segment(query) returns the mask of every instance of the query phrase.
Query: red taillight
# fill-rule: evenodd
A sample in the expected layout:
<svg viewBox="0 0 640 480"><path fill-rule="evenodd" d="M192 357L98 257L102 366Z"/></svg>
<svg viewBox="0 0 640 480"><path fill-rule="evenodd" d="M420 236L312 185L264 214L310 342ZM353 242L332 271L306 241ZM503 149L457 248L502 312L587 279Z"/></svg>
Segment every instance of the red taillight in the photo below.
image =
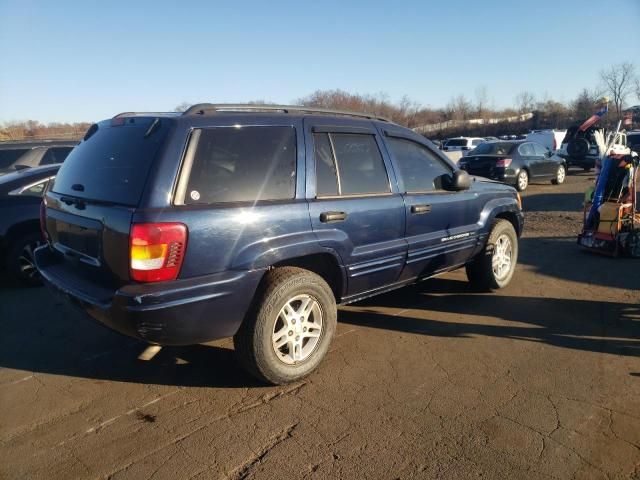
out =
<svg viewBox="0 0 640 480"><path fill-rule="evenodd" d="M46 207L44 202L43 200L40 204L40 216L39 214L40 222L40 227L42 238L45 242L48 241L46 230Z"/></svg>
<svg viewBox="0 0 640 480"><path fill-rule="evenodd" d="M504 158L496 161L496 167L507 167L512 163L512 159L510 158Z"/></svg>
<svg viewBox="0 0 640 480"><path fill-rule="evenodd" d="M187 227L180 223L143 223L132 225L130 237L130 270L132 279L141 282L155 282L177 279L183 260L187 244Z"/></svg>

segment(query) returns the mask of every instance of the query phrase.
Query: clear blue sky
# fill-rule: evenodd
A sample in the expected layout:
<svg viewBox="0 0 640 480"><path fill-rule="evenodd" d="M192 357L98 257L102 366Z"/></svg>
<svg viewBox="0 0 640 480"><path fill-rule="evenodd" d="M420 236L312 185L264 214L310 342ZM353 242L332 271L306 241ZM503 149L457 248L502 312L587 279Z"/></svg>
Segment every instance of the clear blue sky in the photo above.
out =
<svg viewBox="0 0 640 480"><path fill-rule="evenodd" d="M495 108L511 105L516 94L524 90L563 101L572 100L580 89L597 85L599 70L616 62L631 61L640 66L640 0L541 0L354 1L290 2L266 1L64 1L0 0L0 120L93 121L131 110L170 110L181 102L242 102L259 99L287 104L318 89L341 89L354 93L385 93L395 102L405 94L424 106L443 107L451 97L462 93L472 100L478 87L485 85Z"/></svg>

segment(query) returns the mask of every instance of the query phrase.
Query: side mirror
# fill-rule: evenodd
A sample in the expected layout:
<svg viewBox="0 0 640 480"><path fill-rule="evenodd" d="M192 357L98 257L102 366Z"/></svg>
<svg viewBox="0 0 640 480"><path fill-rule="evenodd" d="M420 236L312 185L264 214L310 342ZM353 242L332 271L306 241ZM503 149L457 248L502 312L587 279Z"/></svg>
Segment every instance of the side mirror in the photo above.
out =
<svg viewBox="0 0 640 480"><path fill-rule="evenodd" d="M448 176L449 181L447 183L447 190L456 191L460 191L469 189L471 185L471 178L467 172L463 170L455 170L451 176Z"/></svg>

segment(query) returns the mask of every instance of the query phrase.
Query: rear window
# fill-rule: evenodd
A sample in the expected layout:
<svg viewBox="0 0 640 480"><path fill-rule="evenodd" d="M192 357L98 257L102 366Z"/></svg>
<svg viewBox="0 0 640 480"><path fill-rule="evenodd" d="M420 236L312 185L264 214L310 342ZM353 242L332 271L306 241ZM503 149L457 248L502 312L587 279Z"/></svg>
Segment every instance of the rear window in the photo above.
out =
<svg viewBox="0 0 640 480"><path fill-rule="evenodd" d="M96 131L72 150L60 169L52 189L56 193L93 200L104 201L133 206L138 206L154 157L167 134L168 122L163 120L150 118L125 118L122 123L116 124L120 119L102 122L90 128L90 132L97 127Z"/></svg>
<svg viewBox="0 0 640 480"><path fill-rule="evenodd" d="M452 140L448 140L445 146L450 147L452 146L457 147L467 146L468 141L466 140L468 139L450 139Z"/></svg>
<svg viewBox="0 0 640 480"><path fill-rule="evenodd" d="M25 154L31 150L29 149L4 149L0 151L0 169L4 169L10 167Z"/></svg>
<svg viewBox="0 0 640 480"><path fill-rule="evenodd" d="M507 155L512 153L516 149L517 144L502 142L493 142L489 143L485 143L481 144L472 151L469 155Z"/></svg>
<svg viewBox="0 0 640 480"><path fill-rule="evenodd" d="M184 204L204 204L234 202L251 202L263 200L279 200L292 199L295 195L296 137L294 127L257 126L259 127L221 127L198 130L199 137L190 173L184 171L189 177L184 194Z"/></svg>

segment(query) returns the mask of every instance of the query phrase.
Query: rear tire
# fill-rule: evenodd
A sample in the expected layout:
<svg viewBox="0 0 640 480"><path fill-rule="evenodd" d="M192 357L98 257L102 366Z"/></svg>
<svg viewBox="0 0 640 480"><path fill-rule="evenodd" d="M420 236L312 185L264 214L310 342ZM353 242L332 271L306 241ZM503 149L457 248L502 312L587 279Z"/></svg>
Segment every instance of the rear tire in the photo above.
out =
<svg viewBox="0 0 640 480"><path fill-rule="evenodd" d="M523 191L527 188L529 181L529 176L527 171L523 169L518 173L516 180L516 189L519 191Z"/></svg>
<svg viewBox="0 0 640 480"><path fill-rule="evenodd" d="M559 165L555 178L551 180L551 183L555 185L559 185L564 183L566 176L566 169L564 165Z"/></svg>
<svg viewBox="0 0 640 480"><path fill-rule="evenodd" d="M254 304L234 338L234 345L239 363L253 376L268 383L280 385L297 381L311 373L320 363L326 354L333 337L337 322L337 311L335 299L331 289L324 279L312 272L296 267L281 267L268 272L263 282L263 287L257 294Z"/></svg>
<svg viewBox="0 0 640 480"><path fill-rule="evenodd" d="M8 269L11 275L25 285L30 286L39 286L43 284L39 273L36 268L33 256L33 250L44 243L40 233L29 233L17 238L12 242L8 252L7 263Z"/></svg>
<svg viewBox="0 0 640 480"><path fill-rule="evenodd" d="M508 220L497 219L493 221L489 237L483 249L466 267L467 276L471 284L476 288L482 291L489 291L506 287L510 282L513 276L517 262L518 254L518 239L514 227Z"/></svg>

